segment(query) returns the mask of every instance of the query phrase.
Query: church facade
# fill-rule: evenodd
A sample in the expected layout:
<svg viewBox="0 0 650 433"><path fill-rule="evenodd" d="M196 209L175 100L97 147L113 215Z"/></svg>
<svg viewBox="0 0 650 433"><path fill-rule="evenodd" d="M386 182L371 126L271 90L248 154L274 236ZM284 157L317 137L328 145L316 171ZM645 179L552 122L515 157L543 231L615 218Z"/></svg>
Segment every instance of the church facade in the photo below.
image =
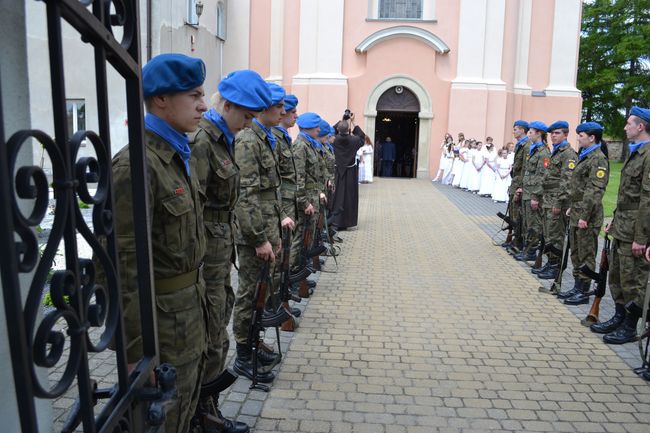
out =
<svg viewBox="0 0 650 433"><path fill-rule="evenodd" d="M576 83L582 4L580 0L326 0L239 0L228 2L228 38L224 46L223 73L242 68L251 68L297 95L300 101L299 112L316 111L332 123L340 119L346 107L354 113L356 121L374 141L383 141L388 134L413 152L413 177L426 177L437 170L443 136L448 132L455 136L460 132L479 141L491 135L498 148L511 140L512 122L517 119L540 120L549 123L559 119L567 120L574 127L579 122L582 99Z"/></svg>

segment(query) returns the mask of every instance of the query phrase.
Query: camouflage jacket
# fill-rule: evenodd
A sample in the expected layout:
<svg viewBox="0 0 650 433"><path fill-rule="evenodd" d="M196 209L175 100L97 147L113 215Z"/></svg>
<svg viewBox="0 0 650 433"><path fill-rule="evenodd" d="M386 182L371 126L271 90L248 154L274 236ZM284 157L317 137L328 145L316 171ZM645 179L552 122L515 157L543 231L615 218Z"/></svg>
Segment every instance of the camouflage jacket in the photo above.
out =
<svg viewBox="0 0 650 433"><path fill-rule="evenodd" d="M554 208L567 209L569 206L568 192L571 175L577 163L577 154L569 143L551 154L549 163L543 179L543 208Z"/></svg>
<svg viewBox="0 0 650 433"><path fill-rule="evenodd" d="M325 161L326 179L333 183L335 178L335 162L334 151L330 150L328 145L326 143L323 147L323 156Z"/></svg>
<svg viewBox="0 0 650 433"><path fill-rule="evenodd" d="M294 143L294 155L296 160L300 160L300 165L304 164L304 170L298 172L298 187L299 191L304 191L299 200L299 207L304 210L310 203L318 210L320 193L323 192L322 171L322 158L319 151L312 146L304 137L298 136Z"/></svg>
<svg viewBox="0 0 650 433"><path fill-rule="evenodd" d="M517 189L523 187L523 178L525 170L525 165L529 152L530 144L530 140L527 139L519 148L515 150L514 158L511 173L512 182L509 188L509 193L514 194Z"/></svg>
<svg viewBox="0 0 650 433"><path fill-rule="evenodd" d="M600 150L596 150L586 155L582 160L577 163L570 180L569 193L569 206L571 207L570 222L572 226L577 226L580 219L587 221L590 227L598 227L602 226L604 216L603 211L602 199L609 179L609 164L605 155Z"/></svg>
<svg viewBox="0 0 650 433"><path fill-rule="evenodd" d="M156 281L178 276L198 269L204 256L206 248L205 232L203 226L203 204L194 160L190 160L190 170L191 176L187 176L183 161L168 143L152 132L145 131L145 153L148 172L148 198L151 233L151 255L158 316L158 328L161 359L165 362L184 363L199 356L205 349L205 336L201 339L201 310L205 304L204 287L193 286L173 293L163 293L158 289ZM134 227L132 215L134 205L131 190L131 174L129 145L117 153L113 159L114 213L116 227L125 333L127 340L127 355L129 362L134 362L142 356L137 263L135 247L135 230L141 230L146 227ZM167 327L167 316L176 316L177 323L173 329ZM176 341L179 333L184 333L186 345Z"/></svg>
<svg viewBox="0 0 650 433"><path fill-rule="evenodd" d="M268 241L275 247L280 241L280 223L282 216L279 192L281 181L277 154L278 148L273 149L266 137L266 132L260 128L257 124L253 123L251 127L240 132L235 139L235 156L240 169L240 198L235 209L239 228L236 243L256 247Z"/></svg>
<svg viewBox="0 0 650 433"><path fill-rule="evenodd" d="M275 128L271 128L277 139L278 147L279 169L282 182L281 183L280 191L282 206L282 213L291 217L295 222L299 195L297 179L299 169L304 170L302 161L294 157L294 146L288 142L283 132Z"/></svg>
<svg viewBox="0 0 650 433"><path fill-rule="evenodd" d="M226 224L230 225L234 223L234 209L238 200L240 179L239 168L235 162L234 157L228 149L226 138L222 131L210 121L204 118L200 121L198 130L190 136L190 145L192 152L192 157L196 162L196 171L201 188L207 198L204 213L205 227L213 237L220 237L224 232L220 224Z"/></svg>
<svg viewBox="0 0 650 433"><path fill-rule="evenodd" d="M533 200L542 201L543 193L543 183L544 176L550 162L550 152L546 144L542 143L531 155L530 151L526 154L525 173L523 179L523 200Z"/></svg>
<svg viewBox="0 0 650 433"><path fill-rule="evenodd" d="M635 242L648 245L650 238L650 144L646 144L637 151L627 158L622 170L616 208L610 233L615 239L626 242Z"/></svg>

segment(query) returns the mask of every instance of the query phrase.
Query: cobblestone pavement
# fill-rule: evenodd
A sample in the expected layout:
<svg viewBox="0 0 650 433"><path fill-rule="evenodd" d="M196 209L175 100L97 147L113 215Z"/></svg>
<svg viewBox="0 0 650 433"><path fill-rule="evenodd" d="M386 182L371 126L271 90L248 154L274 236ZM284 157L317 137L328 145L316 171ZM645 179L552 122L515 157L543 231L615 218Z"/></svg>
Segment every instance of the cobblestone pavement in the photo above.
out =
<svg viewBox="0 0 650 433"><path fill-rule="evenodd" d="M249 381L241 378L221 399L223 414L250 423L255 433L280 432L339 432L398 433L517 431L564 432L650 432L650 386L632 372L624 359L577 322L575 312L536 290L540 284L525 266L517 266L507 253L493 245L490 236L498 223L495 212L503 207L460 191L438 187L421 180L377 179L374 184L360 186L359 230L341 232L343 241L338 273L320 273L318 287L304 310L300 326L294 334L282 333L281 341L285 355L270 393L248 390ZM101 386L115 382L111 352L94 355L90 362ZM59 424L73 400L69 395L54 402ZM334 269L330 258L325 269Z"/></svg>

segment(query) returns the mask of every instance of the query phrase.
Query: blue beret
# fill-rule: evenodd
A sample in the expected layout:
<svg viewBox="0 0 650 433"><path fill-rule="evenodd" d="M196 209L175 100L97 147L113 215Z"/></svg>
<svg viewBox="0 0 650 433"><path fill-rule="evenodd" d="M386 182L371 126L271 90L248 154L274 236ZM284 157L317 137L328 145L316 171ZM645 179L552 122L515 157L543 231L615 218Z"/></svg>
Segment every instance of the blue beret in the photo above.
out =
<svg viewBox="0 0 650 433"><path fill-rule="evenodd" d="M549 126L548 125L547 132L550 132L557 129L569 128L569 126L568 122L561 120L555 122Z"/></svg>
<svg viewBox="0 0 650 433"><path fill-rule="evenodd" d="M328 122L322 119L321 118L320 125L319 123L320 128L318 136L321 137L328 135L329 135L330 130L330 126Z"/></svg>
<svg viewBox="0 0 650 433"><path fill-rule="evenodd" d="M276 105L283 101L284 98L286 94L286 91L280 85L273 83L269 83L267 82L268 87L271 93L271 98L272 100L271 105Z"/></svg>
<svg viewBox="0 0 650 433"><path fill-rule="evenodd" d="M336 135L336 132L333 126L330 125L330 128L329 135L334 136Z"/></svg>
<svg viewBox="0 0 650 433"><path fill-rule="evenodd" d="M604 129L603 126L596 122L586 122L578 125L576 129L576 133L584 132L589 131L601 131L601 133Z"/></svg>
<svg viewBox="0 0 650 433"><path fill-rule="evenodd" d="M183 54L171 53L157 55L153 58L144 66L142 71L143 91L145 97L166 94L184 92L200 86L204 83L206 72L205 64L201 59L189 57Z"/></svg>
<svg viewBox="0 0 650 433"><path fill-rule="evenodd" d="M320 126L321 118L318 114L312 112L304 113L297 118L297 124L300 128L304 129L308 129L315 128Z"/></svg>
<svg viewBox="0 0 650 433"><path fill-rule="evenodd" d="M540 121L534 121L529 123L529 128L533 128L540 131L545 132L549 131L547 125Z"/></svg>
<svg viewBox="0 0 650 433"><path fill-rule="evenodd" d="M639 106L633 106L630 112L630 115L633 115L638 117L642 119L647 122L650 122L650 109L638 107Z"/></svg>
<svg viewBox="0 0 650 433"><path fill-rule="evenodd" d="M291 94L287 94L284 98L285 103L284 107L287 112L296 108L298 104L298 99L295 95Z"/></svg>
<svg viewBox="0 0 650 433"><path fill-rule="evenodd" d="M254 111L261 111L271 106L271 93L267 84L259 74L252 70L240 70L229 73L229 75L222 79L218 86L218 90L222 98L246 109Z"/></svg>
<svg viewBox="0 0 650 433"><path fill-rule="evenodd" d="M524 120L518 120L514 122L513 127L518 126L523 127L528 129L529 127L529 123Z"/></svg>

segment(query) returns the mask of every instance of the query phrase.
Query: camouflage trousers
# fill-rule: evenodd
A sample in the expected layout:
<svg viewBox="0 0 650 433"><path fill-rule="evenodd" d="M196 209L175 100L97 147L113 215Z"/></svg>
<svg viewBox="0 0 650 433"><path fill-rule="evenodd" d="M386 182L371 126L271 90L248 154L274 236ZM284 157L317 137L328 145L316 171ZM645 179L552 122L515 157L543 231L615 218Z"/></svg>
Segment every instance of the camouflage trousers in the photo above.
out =
<svg viewBox="0 0 650 433"><path fill-rule="evenodd" d="M609 276L609 285L613 300L618 304L626 304L633 300L639 307L643 306L644 299L648 278L650 274L650 263L645 260L644 257L635 257L632 253L632 243L620 241L615 238L612 243Z"/></svg>
<svg viewBox="0 0 650 433"><path fill-rule="evenodd" d="M177 373L176 385L177 391L177 398L176 403L172 407L167 409L164 428L166 432L188 433L190 429L190 422L195 413L199 398L200 388L202 381L205 361L202 356L196 359L180 365L174 365ZM160 362L164 362L162 356Z"/></svg>
<svg viewBox="0 0 650 433"><path fill-rule="evenodd" d="M204 276L206 284L208 311L208 348L204 379L204 384L212 381L224 370L229 346L229 336L227 330L227 326L232 314L235 297L231 282L231 261L234 249L231 227L229 223L206 222L207 248L204 263Z"/></svg>
<svg viewBox="0 0 650 433"><path fill-rule="evenodd" d="M544 208L544 228L543 233L546 247L552 246L561 252L563 248L565 234L567 221L566 213L566 209L562 209L557 216L553 213L551 208ZM562 259L561 254L554 253L550 250L549 249L547 255L550 263L559 263Z"/></svg>
<svg viewBox="0 0 650 433"><path fill-rule="evenodd" d="M303 245L305 225L308 216L303 213L299 213L296 222L296 226L293 235L291 250L291 260L290 262L292 270L296 270L300 265L303 249ZM312 215L308 217L311 219L312 243L313 243L315 232L315 226L319 217L319 213L316 212ZM309 248L311 248L310 244Z"/></svg>
<svg viewBox="0 0 650 433"><path fill-rule="evenodd" d="M524 227L525 231L523 232L525 240L525 251L530 252L535 251L539 246L544 226L544 215L543 210L540 206L537 210L532 210L530 203L530 200L524 200Z"/></svg>
<svg viewBox="0 0 650 433"><path fill-rule="evenodd" d="M233 314L233 331L237 344L247 344L254 309L253 305L257 283L264 261L256 256L255 248L247 245L237 245L238 259L239 263L238 280L238 289L235 298ZM269 270L269 275L272 276L276 275L275 268L280 258L276 254L276 262L272 263ZM266 300L274 290L272 286L266 295Z"/></svg>
<svg viewBox="0 0 650 433"><path fill-rule="evenodd" d="M591 279L586 276L579 270L584 264L594 271L598 271L596 268L596 259L598 244L598 235L600 231L600 227L589 227L586 229L581 229L573 225L570 229L570 237L571 259L573 267L573 275L575 279L579 279L584 282L590 283Z"/></svg>
<svg viewBox="0 0 650 433"><path fill-rule="evenodd" d="M513 239L513 244L517 245L525 240L525 233L526 233L522 212L522 204L521 200L515 204L514 200L515 194L511 194L509 197L509 202L508 204L509 208L508 212L512 220L516 223L522 222L521 235L521 239ZM515 238L517 233L515 233Z"/></svg>

